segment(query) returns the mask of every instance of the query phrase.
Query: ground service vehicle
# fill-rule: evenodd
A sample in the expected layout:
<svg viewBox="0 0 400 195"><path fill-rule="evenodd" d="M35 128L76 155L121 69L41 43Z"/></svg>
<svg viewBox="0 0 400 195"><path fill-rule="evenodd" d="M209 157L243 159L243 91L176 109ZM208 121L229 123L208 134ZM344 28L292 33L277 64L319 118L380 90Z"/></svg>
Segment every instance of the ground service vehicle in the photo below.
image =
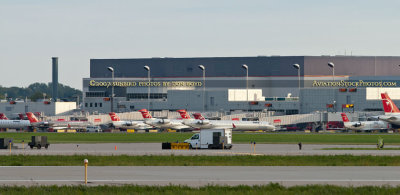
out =
<svg viewBox="0 0 400 195"><path fill-rule="evenodd" d="M41 149L41 147L45 147L47 150L50 144L51 143L47 142L47 136L32 136L31 138L31 142L28 143L29 147L32 149L35 147L37 147L37 149Z"/></svg>
<svg viewBox="0 0 400 195"><path fill-rule="evenodd" d="M191 148L208 149L220 149L224 148L227 149L231 149L232 147L232 129L203 129L198 133L194 134L191 138L184 141L186 143L190 143L189 147Z"/></svg>

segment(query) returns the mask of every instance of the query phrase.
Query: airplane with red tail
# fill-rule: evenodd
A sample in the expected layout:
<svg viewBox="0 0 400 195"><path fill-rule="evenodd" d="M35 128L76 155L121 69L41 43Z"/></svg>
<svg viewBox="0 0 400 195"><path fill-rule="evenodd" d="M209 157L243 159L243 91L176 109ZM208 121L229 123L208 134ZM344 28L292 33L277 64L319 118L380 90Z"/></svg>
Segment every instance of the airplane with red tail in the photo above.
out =
<svg viewBox="0 0 400 195"><path fill-rule="evenodd" d="M0 120L9 120L5 114L4 113L0 113Z"/></svg>
<svg viewBox="0 0 400 195"><path fill-rule="evenodd" d="M138 111L141 112L144 119L144 121L146 124L154 126L161 129L168 129L181 130L192 129L190 126L184 125L182 121L189 119L190 119L190 117L185 110L178 110L178 111L181 115L182 119L181 120L173 119L167 119L153 118L150 114L147 109L142 109Z"/></svg>
<svg viewBox="0 0 400 195"><path fill-rule="evenodd" d="M116 128L127 129L133 129L144 130L151 129L152 127L152 126L145 123L143 122L145 121L121 121L119 116L114 112L110 112L109 115L110 116L112 121L111 125Z"/></svg>
<svg viewBox="0 0 400 195"><path fill-rule="evenodd" d="M201 113L194 113L193 115L195 119L200 120L205 120L205 119L202 115Z"/></svg>
<svg viewBox="0 0 400 195"><path fill-rule="evenodd" d="M352 122L350 121L345 113L341 113L342 118L344 125L345 128L349 130L369 131L374 130L382 130L387 129L389 128L389 124L387 122L381 121L362 121Z"/></svg>
<svg viewBox="0 0 400 195"><path fill-rule="evenodd" d="M391 99L387 93L381 93L382 102L385 114L385 115L378 116L378 119L395 125L400 125L400 111L399 109Z"/></svg>
<svg viewBox="0 0 400 195"><path fill-rule="evenodd" d="M33 127L49 129L56 129L54 130L63 129L68 129L72 128L77 129L86 129L88 125L90 125L91 124L87 121L42 121L38 120L36 116L31 112L27 112L26 114L30 123Z"/></svg>
<svg viewBox="0 0 400 195"><path fill-rule="evenodd" d="M0 129L12 128L13 129L26 129L30 127L31 125L29 121L30 120L9 120L4 113L0 113Z"/></svg>
<svg viewBox="0 0 400 195"><path fill-rule="evenodd" d="M205 119L200 113L196 113L192 115L194 115L195 119L187 120L183 120L183 124L190 126L197 129L229 129L242 131L253 130L260 130L271 131L275 130L275 126L272 125L267 122L259 121L239 121L231 120L233 121L227 120L211 120Z"/></svg>

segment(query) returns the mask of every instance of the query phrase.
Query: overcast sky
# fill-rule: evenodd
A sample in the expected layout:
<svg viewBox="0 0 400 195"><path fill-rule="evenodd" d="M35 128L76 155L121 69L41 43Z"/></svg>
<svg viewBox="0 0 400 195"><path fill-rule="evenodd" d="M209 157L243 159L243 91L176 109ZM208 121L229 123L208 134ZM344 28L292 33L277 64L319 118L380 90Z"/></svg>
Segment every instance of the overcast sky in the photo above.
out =
<svg viewBox="0 0 400 195"><path fill-rule="evenodd" d="M0 85L8 87L12 86L25 87L34 82L51 82L51 56L59 56L59 82L80 89L82 88L82 78L89 77L89 59L94 58L136 58L159 57L202 57L225 56L290 55L344 55L345 51L354 55L372 55L399 56L400 38L400 1L390 0L379 1L373 0L337 0L333 1L309 0L247 0L158 0L135 1L129 0L69 0L65 1L45 0L1 0L0 5Z"/></svg>

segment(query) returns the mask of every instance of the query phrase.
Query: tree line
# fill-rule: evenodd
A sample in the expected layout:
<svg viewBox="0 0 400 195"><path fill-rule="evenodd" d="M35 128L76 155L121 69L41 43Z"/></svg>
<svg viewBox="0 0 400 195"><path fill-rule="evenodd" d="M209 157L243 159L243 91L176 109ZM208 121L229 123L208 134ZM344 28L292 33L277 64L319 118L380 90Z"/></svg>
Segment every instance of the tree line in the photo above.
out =
<svg viewBox="0 0 400 195"><path fill-rule="evenodd" d="M18 98L23 99L27 98L33 101L37 101L39 99L47 98L52 98L52 88L53 84L51 82L47 84L43 83L34 83L25 88L23 87L4 87L0 86L0 99L5 99L6 95L8 100L14 100ZM82 91L70 87L62 84L58 84L58 99L66 101L75 101L77 97L82 98Z"/></svg>

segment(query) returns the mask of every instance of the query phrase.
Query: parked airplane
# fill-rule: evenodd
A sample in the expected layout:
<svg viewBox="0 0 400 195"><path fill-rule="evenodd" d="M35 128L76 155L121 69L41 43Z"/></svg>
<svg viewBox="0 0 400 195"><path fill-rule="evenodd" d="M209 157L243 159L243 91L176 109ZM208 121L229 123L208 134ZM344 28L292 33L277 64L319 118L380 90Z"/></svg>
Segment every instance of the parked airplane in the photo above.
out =
<svg viewBox="0 0 400 195"><path fill-rule="evenodd" d="M182 120L172 119L165 119L153 118L147 110L148 109L142 109L138 111L141 112L143 117L145 120L144 122L147 124L154 126L161 129L173 129L177 130L192 129L191 127L183 124L182 121L184 121L186 119L190 119L190 117L186 112L186 114L183 118L182 116Z"/></svg>
<svg viewBox="0 0 400 195"><path fill-rule="evenodd" d="M14 120L2 119L4 120L0 120L0 128L4 128L17 129L27 128L27 127L31 126L30 121L28 120Z"/></svg>
<svg viewBox="0 0 400 195"><path fill-rule="evenodd" d="M8 119L4 113L0 113L0 120L8 120Z"/></svg>
<svg viewBox="0 0 400 195"><path fill-rule="evenodd" d="M67 129L71 128L78 129L86 129L87 126L91 124L90 123L86 121L39 121L36 117L32 112L27 112L26 114L30 122L33 127L42 128L62 129Z"/></svg>
<svg viewBox="0 0 400 195"><path fill-rule="evenodd" d="M153 127L151 126L146 124L142 121L121 121L118 115L114 112L110 112L109 114L111 118L112 122L112 124L115 128L130 129L137 129L141 130L150 129Z"/></svg>
<svg viewBox="0 0 400 195"><path fill-rule="evenodd" d="M205 129L222 129L243 130L262 130L271 131L275 130L275 126L271 125L267 122L259 121L242 121L220 120L209 120L202 117L200 113L195 113L194 116L198 119L184 120L183 119L183 124L190 126L194 128Z"/></svg>
<svg viewBox="0 0 400 195"><path fill-rule="evenodd" d="M400 125L400 111L393 101L392 101L387 93L381 93L381 96L385 115L378 116L378 119L396 125Z"/></svg>
<svg viewBox="0 0 400 195"><path fill-rule="evenodd" d="M351 130L369 131L372 130L379 130L388 129L389 125L387 122L379 121L362 121L352 122L350 121L345 113L341 113L342 118L344 125L345 128Z"/></svg>

